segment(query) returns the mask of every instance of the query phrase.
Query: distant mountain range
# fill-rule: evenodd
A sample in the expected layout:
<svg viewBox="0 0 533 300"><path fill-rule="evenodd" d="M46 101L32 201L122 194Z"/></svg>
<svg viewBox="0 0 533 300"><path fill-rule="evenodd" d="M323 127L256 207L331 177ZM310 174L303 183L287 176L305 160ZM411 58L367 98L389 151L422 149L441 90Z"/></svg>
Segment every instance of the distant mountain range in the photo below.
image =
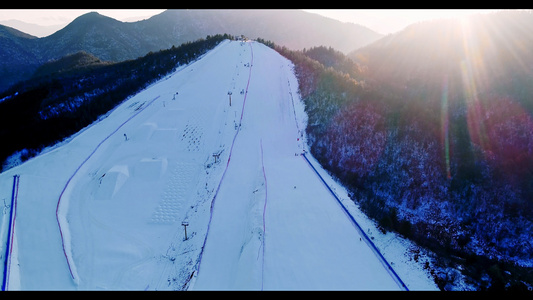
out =
<svg viewBox="0 0 533 300"><path fill-rule="evenodd" d="M56 25L41 25L24 22L19 20L12 19L10 20L4 20L0 21L0 25L8 26L37 37L44 37L50 35L59 30L69 23L60 24Z"/></svg>
<svg viewBox="0 0 533 300"><path fill-rule="evenodd" d="M345 23L314 14L298 10L169 10L145 20L134 22L122 22L93 12L80 16L62 29L46 37L38 38L0 24L0 92L19 81L30 78L35 70L45 62L81 51L89 53L104 61L120 61L137 58L151 51L165 49L212 35L225 33L269 40L295 50L322 45L332 47L345 53L349 52L380 39L382 35L360 25Z"/></svg>

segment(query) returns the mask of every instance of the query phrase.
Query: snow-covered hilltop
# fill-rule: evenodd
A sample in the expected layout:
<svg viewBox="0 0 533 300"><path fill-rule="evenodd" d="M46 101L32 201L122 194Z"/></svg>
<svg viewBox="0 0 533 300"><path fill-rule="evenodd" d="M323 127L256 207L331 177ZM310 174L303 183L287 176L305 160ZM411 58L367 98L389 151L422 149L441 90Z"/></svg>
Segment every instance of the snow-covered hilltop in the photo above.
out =
<svg viewBox="0 0 533 300"><path fill-rule="evenodd" d="M311 162L365 232L361 233L302 155L306 151L305 134L306 115L298 94L298 84L290 61L258 42L225 41L198 60L164 78L121 104L105 118L82 131L68 143L0 174L0 196L4 201L1 237L2 262L6 261L7 290L400 290L405 289L388 267L393 269L409 290L438 289L420 265L406 256L411 244L390 234L382 235L345 194L344 189L332 180L308 154ZM16 209L12 219L14 226L12 244L8 237L11 200L16 190ZM388 262L383 263L364 239L370 237ZM13 184L14 175L20 175L18 184Z"/></svg>

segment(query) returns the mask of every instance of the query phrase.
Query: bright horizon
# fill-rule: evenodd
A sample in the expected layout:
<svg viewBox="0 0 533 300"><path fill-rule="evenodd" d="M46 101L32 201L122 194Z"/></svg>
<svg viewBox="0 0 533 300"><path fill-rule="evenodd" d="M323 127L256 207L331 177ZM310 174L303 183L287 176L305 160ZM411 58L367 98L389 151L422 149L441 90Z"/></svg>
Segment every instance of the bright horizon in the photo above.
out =
<svg viewBox="0 0 533 300"><path fill-rule="evenodd" d="M344 22L348 22L358 24L364 26L381 34L388 34L397 32L409 25L417 22L434 19L459 17L473 14L494 12L498 10L492 9L303 9L304 11L317 14ZM166 9L4 9L0 11L0 21L15 20L43 26L60 25L65 25L81 15L92 11L96 11L101 14L122 21L135 21L145 19L162 12Z"/></svg>
<svg viewBox="0 0 533 300"><path fill-rule="evenodd" d="M349 22L365 26L381 34L389 34L397 32L403 29L408 25L423 21L438 19L453 18L482 13L488 13L498 11L497 9L305 9L304 11L314 13L335 19L344 22Z"/></svg>

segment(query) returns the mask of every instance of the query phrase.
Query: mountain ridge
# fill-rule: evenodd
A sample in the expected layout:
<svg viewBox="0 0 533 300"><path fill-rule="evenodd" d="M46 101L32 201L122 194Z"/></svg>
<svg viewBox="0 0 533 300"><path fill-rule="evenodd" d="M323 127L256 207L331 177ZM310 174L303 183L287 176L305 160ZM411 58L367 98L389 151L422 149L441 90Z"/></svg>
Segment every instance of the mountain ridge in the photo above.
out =
<svg viewBox="0 0 533 300"><path fill-rule="evenodd" d="M47 36L63 28L67 24L49 25L40 25L26 22L15 19L10 19L8 20L4 20L0 21L0 25L7 26L18 30L22 32L38 38Z"/></svg>
<svg viewBox="0 0 533 300"><path fill-rule="evenodd" d="M345 52L355 49L383 36L363 26L350 23L345 23L310 13L297 10L167 10L148 19L134 22L122 22L95 12L91 12L78 17L62 29L46 37L38 38L0 24L0 42L3 46L0 50L0 58L4 58L0 64L0 92L17 82L29 78L38 66L48 61L81 51L88 52L102 60L115 62L138 58L149 52L165 49L211 35L228 33L236 36L243 35L253 38L259 37L272 40L278 44L297 49L325 44ZM337 38L336 34L348 35L353 38Z"/></svg>

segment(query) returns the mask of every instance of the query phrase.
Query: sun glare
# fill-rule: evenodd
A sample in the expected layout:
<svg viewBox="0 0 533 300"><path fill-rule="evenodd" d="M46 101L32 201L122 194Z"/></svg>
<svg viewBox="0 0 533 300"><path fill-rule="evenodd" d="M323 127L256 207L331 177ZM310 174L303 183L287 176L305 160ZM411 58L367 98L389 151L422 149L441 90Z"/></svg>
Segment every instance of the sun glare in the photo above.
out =
<svg viewBox="0 0 533 300"><path fill-rule="evenodd" d="M495 83L494 76L501 76L498 72L505 68L501 66L515 66L523 72L528 72L523 60L525 50L512 43L508 27L495 23L475 24L478 28L474 36L471 21L466 18L460 18L460 25L462 37L463 57L460 63L463 93L467 106L467 125L471 141L479 148L487 161L509 176L519 174L527 164L531 151L530 145L533 138L533 119L515 98L500 95L496 92L488 93L479 93L490 88ZM502 46L499 52L494 51L496 44ZM480 26L484 30L479 30Z"/></svg>

